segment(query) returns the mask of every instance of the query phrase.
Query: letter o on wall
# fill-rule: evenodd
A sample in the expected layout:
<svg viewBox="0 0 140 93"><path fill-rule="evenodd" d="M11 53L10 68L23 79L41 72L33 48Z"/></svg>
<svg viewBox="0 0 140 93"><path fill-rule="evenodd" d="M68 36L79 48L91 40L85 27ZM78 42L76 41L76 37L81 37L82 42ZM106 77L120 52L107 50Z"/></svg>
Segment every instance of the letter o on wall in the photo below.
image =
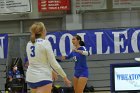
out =
<svg viewBox="0 0 140 93"><path fill-rule="evenodd" d="M65 41L66 37L68 37L70 41L70 52L72 49L72 42L71 44L73 36L71 34L67 33L63 35L62 34L62 38L61 36L59 46L61 54L64 56L66 55L66 46Z"/></svg>

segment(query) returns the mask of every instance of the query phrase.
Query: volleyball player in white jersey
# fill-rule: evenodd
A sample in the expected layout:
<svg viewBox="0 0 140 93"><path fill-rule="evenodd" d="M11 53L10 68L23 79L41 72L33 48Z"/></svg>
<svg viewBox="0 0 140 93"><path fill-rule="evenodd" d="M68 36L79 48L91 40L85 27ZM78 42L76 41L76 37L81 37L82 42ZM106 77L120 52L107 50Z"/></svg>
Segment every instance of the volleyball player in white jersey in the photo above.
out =
<svg viewBox="0 0 140 93"><path fill-rule="evenodd" d="M62 77L67 86L70 86L70 82L71 83L68 79L64 71L63 71L61 67L56 60L50 43L48 40L45 40L46 33L46 29L43 23L41 22L37 22L33 24L30 29L31 33L31 39L28 43L26 47L26 50L29 62L29 66L26 73L26 80L31 89L32 93L51 93L52 85L52 68Z"/></svg>

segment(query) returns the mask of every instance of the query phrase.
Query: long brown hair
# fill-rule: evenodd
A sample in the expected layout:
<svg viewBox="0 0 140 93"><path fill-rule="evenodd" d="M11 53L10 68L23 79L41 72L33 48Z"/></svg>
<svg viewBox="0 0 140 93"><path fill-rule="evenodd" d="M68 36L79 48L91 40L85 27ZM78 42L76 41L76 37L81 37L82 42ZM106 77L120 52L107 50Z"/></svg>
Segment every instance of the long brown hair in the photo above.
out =
<svg viewBox="0 0 140 93"><path fill-rule="evenodd" d="M44 23L40 22L35 22L30 28L31 35L30 39L32 43L35 43L35 39L41 37L43 31L46 31L46 29L44 25Z"/></svg>
<svg viewBox="0 0 140 93"><path fill-rule="evenodd" d="M81 46L85 46L84 40L83 42L82 39L79 35L73 35L75 36L77 40L79 40L80 47Z"/></svg>

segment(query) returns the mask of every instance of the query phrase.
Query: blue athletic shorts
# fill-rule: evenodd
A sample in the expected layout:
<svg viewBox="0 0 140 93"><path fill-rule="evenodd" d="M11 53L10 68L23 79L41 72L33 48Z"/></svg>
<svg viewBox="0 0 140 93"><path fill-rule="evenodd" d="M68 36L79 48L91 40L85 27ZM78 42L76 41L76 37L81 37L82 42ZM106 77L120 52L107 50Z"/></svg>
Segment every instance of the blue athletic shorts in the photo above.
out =
<svg viewBox="0 0 140 93"><path fill-rule="evenodd" d="M84 69L86 70L75 70L74 76L77 78L81 77L85 77L88 78L88 69Z"/></svg>
<svg viewBox="0 0 140 93"><path fill-rule="evenodd" d="M44 80L39 82L34 83L28 82L29 87L34 89L38 87L45 86L43 85L51 84L53 82L48 80Z"/></svg>

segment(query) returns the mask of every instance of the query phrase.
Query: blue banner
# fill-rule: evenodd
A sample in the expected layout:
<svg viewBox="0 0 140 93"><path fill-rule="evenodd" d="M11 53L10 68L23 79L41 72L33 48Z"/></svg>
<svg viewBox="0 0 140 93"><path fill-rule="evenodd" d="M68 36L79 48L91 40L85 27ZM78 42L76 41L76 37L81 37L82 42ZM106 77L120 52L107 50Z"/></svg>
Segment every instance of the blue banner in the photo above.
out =
<svg viewBox="0 0 140 93"><path fill-rule="evenodd" d="M139 52L140 50L140 28L130 28L128 29L116 29L118 30L111 29L93 30L80 30L70 31L58 32L48 33L46 37L46 39L47 39L51 42L54 53L58 56L64 55L68 55L72 50L73 48L72 41L73 35L80 35L85 43L87 48L91 54L104 54L121 53L128 53Z"/></svg>
<svg viewBox="0 0 140 93"><path fill-rule="evenodd" d="M0 59L8 58L7 57L8 47L8 35L6 34L0 34Z"/></svg>

